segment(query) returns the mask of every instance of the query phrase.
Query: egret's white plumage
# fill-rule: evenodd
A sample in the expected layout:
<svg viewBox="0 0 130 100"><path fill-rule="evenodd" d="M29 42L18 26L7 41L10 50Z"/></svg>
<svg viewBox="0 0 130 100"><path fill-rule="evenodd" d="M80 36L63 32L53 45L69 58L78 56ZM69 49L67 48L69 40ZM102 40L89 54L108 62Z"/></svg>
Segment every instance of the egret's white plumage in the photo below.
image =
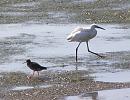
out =
<svg viewBox="0 0 130 100"><path fill-rule="evenodd" d="M77 61L77 54L78 48L82 42L86 42L87 44L88 52L90 52L97 55L101 57L103 56L100 56L100 55L89 50L88 41L93 38L97 35L97 30L94 28L99 28L105 30L105 29L94 24L93 25L92 24L90 28L86 28L78 27L73 30L67 38L68 41L71 42L79 42L79 44L76 49L76 63Z"/></svg>

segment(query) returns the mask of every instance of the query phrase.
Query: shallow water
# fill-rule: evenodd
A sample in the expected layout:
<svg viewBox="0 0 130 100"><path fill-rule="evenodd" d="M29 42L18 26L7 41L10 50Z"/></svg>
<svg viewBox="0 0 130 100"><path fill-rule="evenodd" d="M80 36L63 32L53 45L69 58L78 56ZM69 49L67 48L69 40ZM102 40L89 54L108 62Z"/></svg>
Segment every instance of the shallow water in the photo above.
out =
<svg viewBox="0 0 130 100"><path fill-rule="evenodd" d="M129 100L130 99L130 95L129 95L130 93L130 89L128 88L126 89L121 89L109 90L105 90L96 92L83 94L78 96L71 96L65 97L65 100Z"/></svg>
<svg viewBox="0 0 130 100"><path fill-rule="evenodd" d="M130 82L129 78L130 76L130 71L118 71L120 72L115 72L111 73L113 72L99 73L94 74L91 76L94 76L96 81L110 82Z"/></svg>
<svg viewBox="0 0 130 100"><path fill-rule="evenodd" d="M1 64L0 71L3 72L21 71L27 73L32 71L24 64L25 60L29 58L33 61L37 62L42 65L47 67L51 67L47 70L57 71L68 70L76 70L78 67L78 70L87 70L91 73L96 73L114 71L115 73L117 69L120 69L120 67L118 68L112 65L114 63L118 63L124 58L118 59L115 58L119 56L116 53L113 57L109 58L111 54L106 54L107 52L111 52L114 54L113 52L117 52L128 51L130 50L129 42L130 36L129 32L130 30L130 26L129 24L125 25L121 24L99 24L107 30L98 30L98 34L97 35L94 39L90 41L90 48L95 52L97 52L108 56L108 59L100 59L97 57L87 52L86 44L82 43L79 49L78 54L79 63L77 65L75 62L75 49L78 43L69 43L66 39L66 38L69 34L75 27L80 26L86 27L90 25L72 24L58 24L60 25L52 24L44 25L46 24L39 24L24 23L20 24L6 24L0 25L0 36L1 56L0 60Z"/></svg>
<svg viewBox="0 0 130 100"><path fill-rule="evenodd" d="M108 100L129 100L130 99L130 95L129 95L130 93L130 89L129 88L127 89L122 89L112 90L108 90L100 91L98 92L98 96L99 100L103 100L101 99Z"/></svg>

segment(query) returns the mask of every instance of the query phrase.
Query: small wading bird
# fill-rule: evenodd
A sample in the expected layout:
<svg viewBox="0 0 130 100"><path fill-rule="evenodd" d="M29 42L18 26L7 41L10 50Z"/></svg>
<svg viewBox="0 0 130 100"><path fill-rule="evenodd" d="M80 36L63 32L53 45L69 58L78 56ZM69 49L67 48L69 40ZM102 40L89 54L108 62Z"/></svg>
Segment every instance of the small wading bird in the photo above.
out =
<svg viewBox="0 0 130 100"><path fill-rule="evenodd" d="M26 61L27 65L32 71L33 69L33 73L32 76L29 76L27 77L30 79L33 75L34 76L35 71L37 71L39 77L39 71L46 70L47 68L48 67L44 67L35 62L31 62L31 60L29 59L27 60Z"/></svg>
<svg viewBox="0 0 130 100"><path fill-rule="evenodd" d="M80 45L82 42L86 42L87 46L88 52L92 53L100 57L104 57L94 52L90 51L88 43L89 40L93 38L97 35L97 30L94 28L99 28L105 30L105 29L94 24L93 25L92 24L90 28L87 28L89 29L79 27L75 28L67 38L68 41L71 42L79 42L79 43L76 49L76 63L77 61L77 55L78 49Z"/></svg>

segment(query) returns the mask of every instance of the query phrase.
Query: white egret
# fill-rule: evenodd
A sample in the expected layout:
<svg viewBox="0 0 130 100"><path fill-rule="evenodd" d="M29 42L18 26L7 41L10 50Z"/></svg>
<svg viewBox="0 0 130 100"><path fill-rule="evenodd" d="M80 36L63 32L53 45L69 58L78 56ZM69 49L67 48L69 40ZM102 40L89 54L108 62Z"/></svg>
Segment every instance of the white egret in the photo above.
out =
<svg viewBox="0 0 130 100"><path fill-rule="evenodd" d="M94 52L90 51L88 43L89 40L93 38L97 35L97 30L94 28L99 28L105 30L105 29L94 24L92 25L91 26L91 27L87 29L85 28L79 27L75 28L67 38L68 41L71 42L79 42L79 43L76 49L76 63L77 61L77 55L78 49L80 45L82 42L86 42L87 46L88 52L92 53L100 57L104 57Z"/></svg>

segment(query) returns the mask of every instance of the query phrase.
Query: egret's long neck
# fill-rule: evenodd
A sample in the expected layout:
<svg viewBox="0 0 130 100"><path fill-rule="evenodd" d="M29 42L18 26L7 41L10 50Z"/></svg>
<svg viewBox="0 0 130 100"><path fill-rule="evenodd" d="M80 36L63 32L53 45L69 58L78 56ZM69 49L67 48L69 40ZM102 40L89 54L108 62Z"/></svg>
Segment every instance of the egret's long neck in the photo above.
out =
<svg viewBox="0 0 130 100"><path fill-rule="evenodd" d="M94 30L95 28L95 26L93 26L92 25L91 30Z"/></svg>

